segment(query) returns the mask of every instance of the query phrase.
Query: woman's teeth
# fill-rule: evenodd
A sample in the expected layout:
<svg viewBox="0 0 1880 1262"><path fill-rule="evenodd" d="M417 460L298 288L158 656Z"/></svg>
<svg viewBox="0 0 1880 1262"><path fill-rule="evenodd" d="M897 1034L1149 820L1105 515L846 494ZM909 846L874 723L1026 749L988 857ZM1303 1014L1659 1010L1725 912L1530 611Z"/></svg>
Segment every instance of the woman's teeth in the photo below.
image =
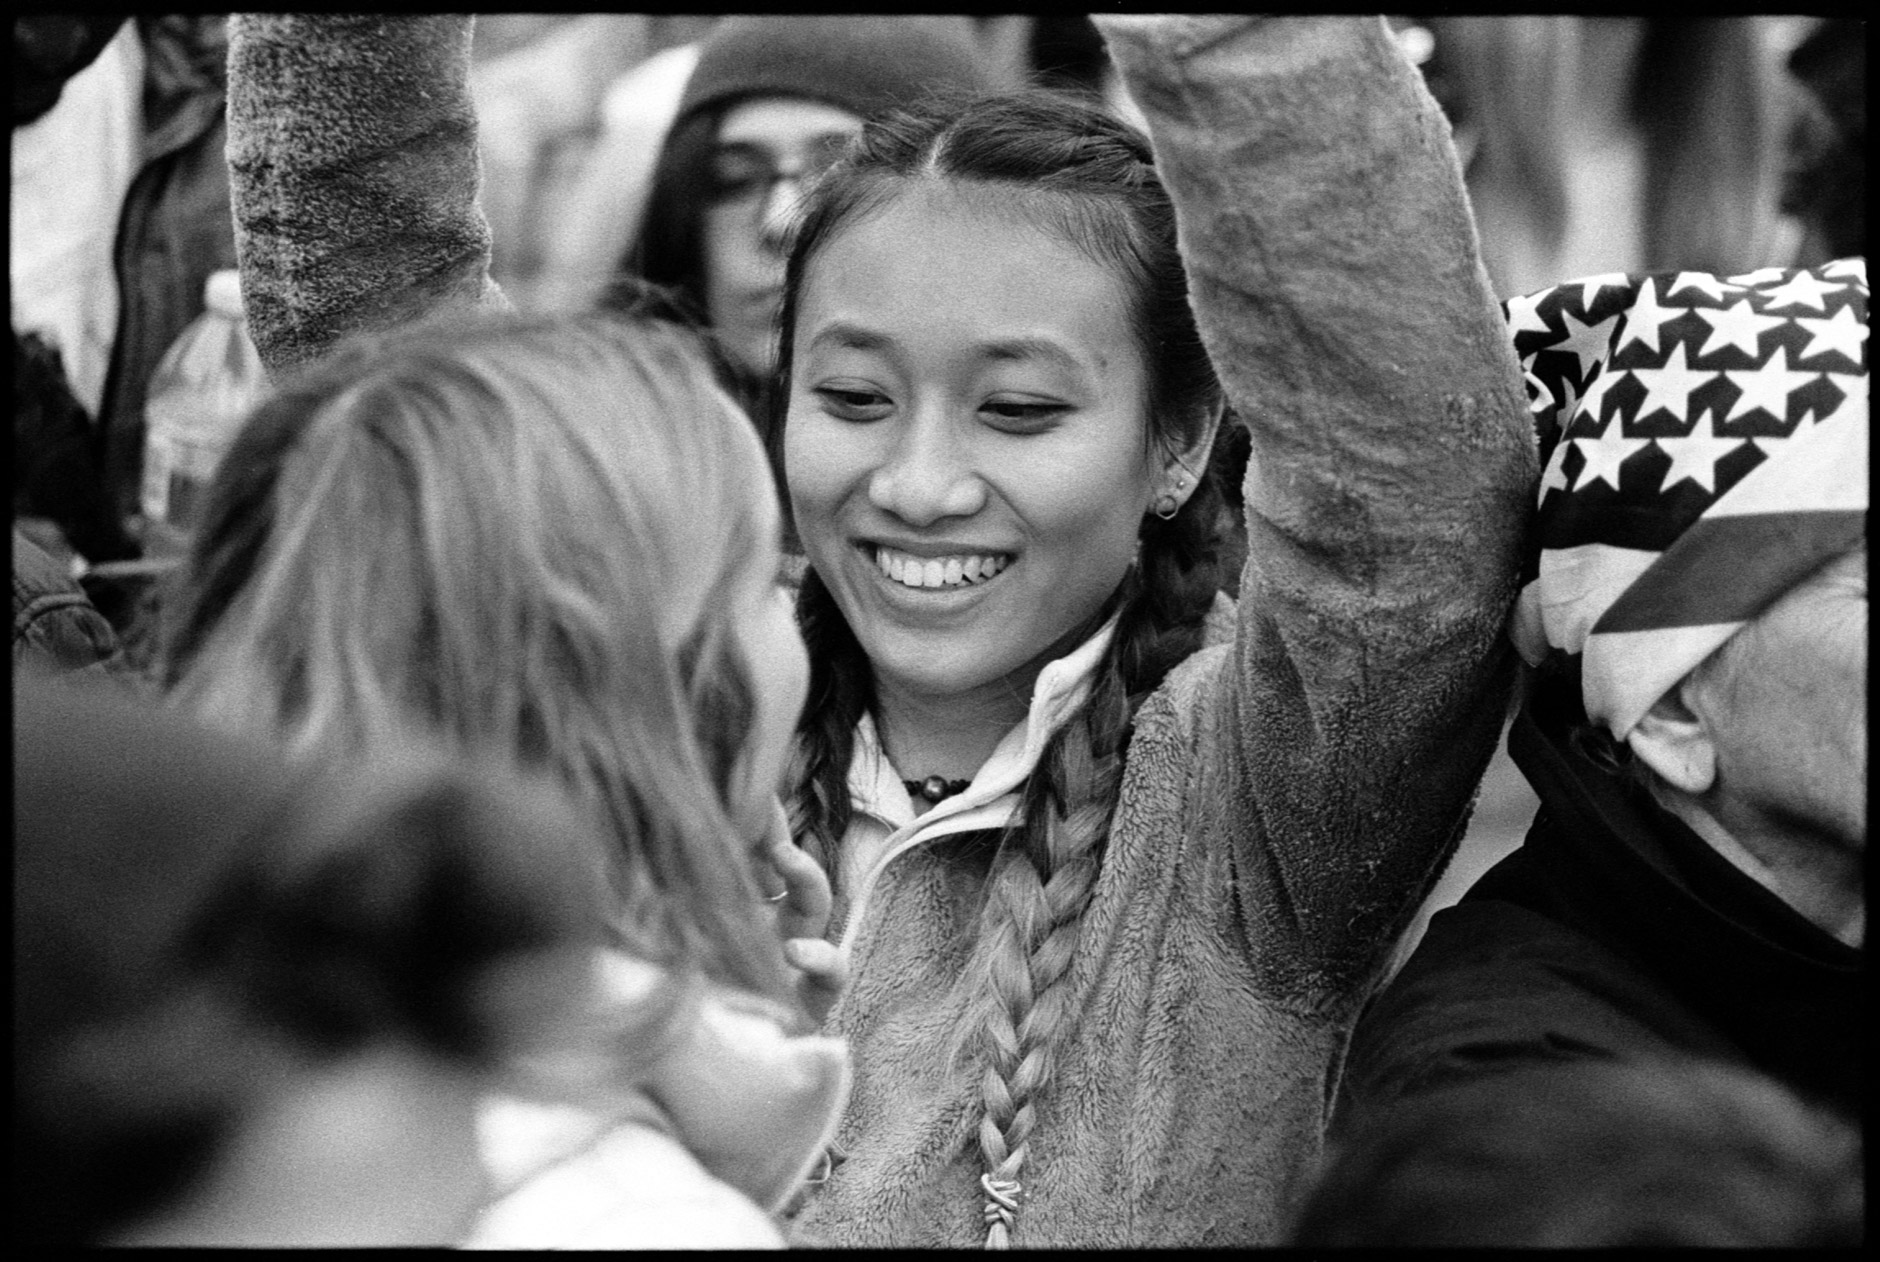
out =
<svg viewBox="0 0 1880 1262"><path fill-rule="evenodd" d="M999 574L1010 562L1008 555L964 555L934 558L919 557L878 546L874 550L875 564L885 576L908 587L919 588L960 587L984 582Z"/></svg>

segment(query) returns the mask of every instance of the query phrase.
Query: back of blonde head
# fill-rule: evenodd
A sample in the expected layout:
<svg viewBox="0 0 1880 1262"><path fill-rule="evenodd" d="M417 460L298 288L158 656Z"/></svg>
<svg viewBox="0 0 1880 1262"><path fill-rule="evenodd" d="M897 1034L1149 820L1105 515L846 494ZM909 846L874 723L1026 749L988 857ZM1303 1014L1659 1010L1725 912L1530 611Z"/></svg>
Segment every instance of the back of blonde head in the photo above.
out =
<svg viewBox="0 0 1880 1262"><path fill-rule="evenodd" d="M768 785L749 784L747 738L756 686L736 631L770 594L779 518L759 444L689 335L656 321L580 315L547 319L500 317L416 328L350 347L285 387L253 416L219 471L193 553L165 603L158 669L178 698L224 726L272 733L302 752L372 750L417 729L465 751L499 755L558 777L610 827L622 933L637 950L769 991L778 985L774 948L748 911L755 889L745 839L761 832Z"/></svg>

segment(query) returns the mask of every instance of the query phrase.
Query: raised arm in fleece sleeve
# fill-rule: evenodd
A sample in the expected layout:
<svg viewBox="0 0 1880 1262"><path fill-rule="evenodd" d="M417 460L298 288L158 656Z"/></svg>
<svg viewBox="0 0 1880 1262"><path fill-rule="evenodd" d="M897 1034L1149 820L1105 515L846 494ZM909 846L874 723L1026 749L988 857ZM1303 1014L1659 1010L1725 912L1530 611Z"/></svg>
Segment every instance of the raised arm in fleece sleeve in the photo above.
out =
<svg viewBox="0 0 1880 1262"><path fill-rule="evenodd" d="M1253 960L1277 1000L1316 1006L1353 993L1369 980L1459 836L1503 719L1513 662L1502 635L1528 524L1536 460L1520 374L1483 268L1446 122L1380 18L1124 17L1098 18L1129 92L1148 120L1159 168L1172 194L1199 327L1232 404L1251 429L1253 448L1245 483L1249 545L1233 654L1197 730L1216 772L1188 796L1196 835L1228 850Z"/></svg>
<svg viewBox="0 0 1880 1262"><path fill-rule="evenodd" d="M489 277L490 233L477 201L479 175L475 120L467 84L472 20L466 16L235 14L229 23L228 158L238 257L249 328L269 372L277 377L318 358L350 334L387 329L447 308L508 304Z"/></svg>

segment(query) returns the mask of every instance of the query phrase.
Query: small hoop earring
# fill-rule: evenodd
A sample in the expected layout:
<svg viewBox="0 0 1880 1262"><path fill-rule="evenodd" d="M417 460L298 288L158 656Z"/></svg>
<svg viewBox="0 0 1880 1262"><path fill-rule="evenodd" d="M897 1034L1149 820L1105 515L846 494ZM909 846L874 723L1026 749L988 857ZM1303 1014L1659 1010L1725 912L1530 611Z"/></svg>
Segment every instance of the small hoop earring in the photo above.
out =
<svg viewBox="0 0 1880 1262"><path fill-rule="evenodd" d="M1166 521L1172 519L1180 510L1181 502L1175 494L1165 494L1157 499L1152 509L1153 515L1162 520Z"/></svg>

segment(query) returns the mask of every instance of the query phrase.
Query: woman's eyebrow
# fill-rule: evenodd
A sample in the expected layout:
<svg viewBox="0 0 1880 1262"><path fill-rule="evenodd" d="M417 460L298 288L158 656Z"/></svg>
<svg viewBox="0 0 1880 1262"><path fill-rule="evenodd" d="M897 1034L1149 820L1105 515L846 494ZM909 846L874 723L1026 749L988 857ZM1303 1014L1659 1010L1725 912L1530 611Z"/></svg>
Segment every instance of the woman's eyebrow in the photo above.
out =
<svg viewBox="0 0 1880 1262"><path fill-rule="evenodd" d="M809 341L810 348L830 348L868 351L893 349L895 341L885 334L849 322L839 321L820 328Z"/></svg>
<svg viewBox="0 0 1880 1262"><path fill-rule="evenodd" d="M1003 362L1043 359L1076 371L1089 371L1091 367L1084 359L1058 341L1045 337L1016 337L981 343L975 348L979 356L992 361Z"/></svg>

